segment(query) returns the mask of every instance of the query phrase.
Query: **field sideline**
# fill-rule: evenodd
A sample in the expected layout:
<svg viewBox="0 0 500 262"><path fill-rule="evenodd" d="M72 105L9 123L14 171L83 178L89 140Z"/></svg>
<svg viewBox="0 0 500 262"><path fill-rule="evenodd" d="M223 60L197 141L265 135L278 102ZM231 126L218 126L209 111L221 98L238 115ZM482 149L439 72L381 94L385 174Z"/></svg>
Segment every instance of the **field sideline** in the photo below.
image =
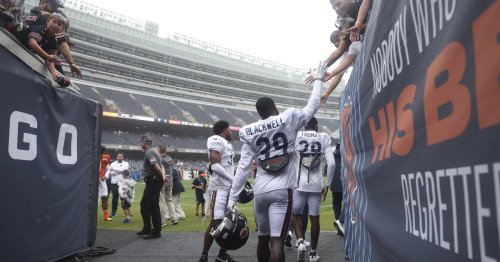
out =
<svg viewBox="0 0 500 262"><path fill-rule="evenodd" d="M202 224L202 220L201 216L195 216L195 196L194 189L191 189L191 181L183 181L184 187L187 191L181 194L181 205L187 217L176 225L171 225L170 223L162 228L162 232L203 232L206 230L209 217ZM98 208L97 227L101 229L113 229L138 231L142 229L142 219L140 213L140 204L145 184L141 182L136 185L135 191L137 196L132 204L131 210L133 215L131 224L123 224L122 222L124 218L123 211L119 202L117 213L117 216L113 218L113 221L103 221L102 209L100 203ZM332 224L334 220L331 198L331 192L328 192L327 199L322 204L320 217L321 231L333 231L335 230ZM239 204L239 208L247 218L251 231L255 231L255 222L253 218L253 201L247 204ZM111 212L111 201L112 195L108 201L108 208Z"/></svg>

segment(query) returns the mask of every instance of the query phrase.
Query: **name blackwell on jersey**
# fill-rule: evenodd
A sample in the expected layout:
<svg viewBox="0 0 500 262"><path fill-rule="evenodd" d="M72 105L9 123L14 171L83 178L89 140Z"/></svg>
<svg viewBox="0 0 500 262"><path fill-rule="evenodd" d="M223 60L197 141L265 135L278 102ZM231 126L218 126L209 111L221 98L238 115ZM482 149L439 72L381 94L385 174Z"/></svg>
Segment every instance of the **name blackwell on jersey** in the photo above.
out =
<svg viewBox="0 0 500 262"><path fill-rule="evenodd" d="M251 126L246 128L245 131L247 135L252 135L280 127L281 126L285 125L285 124L282 118L277 118L279 119L276 119L267 123L260 124L255 126Z"/></svg>

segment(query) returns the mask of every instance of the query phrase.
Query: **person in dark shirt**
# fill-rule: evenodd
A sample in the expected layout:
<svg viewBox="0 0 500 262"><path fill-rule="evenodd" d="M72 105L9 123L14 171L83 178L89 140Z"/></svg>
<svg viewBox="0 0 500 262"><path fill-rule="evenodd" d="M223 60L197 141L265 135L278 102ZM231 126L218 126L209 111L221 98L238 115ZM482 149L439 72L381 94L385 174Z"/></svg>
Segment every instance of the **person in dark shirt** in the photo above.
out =
<svg viewBox="0 0 500 262"><path fill-rule="evenodd" d="M62 2L59 0L40 0L39 5L40 6L34 7L30 10L30 14L26 15L24 19L23 30L30 27L47 24L48 19L50 18L51 14L58 13L65 17L65 14L58 9L64 7ZM69 26L69 21L67 21L66 26L59 36L61 39L64 38L64 41L58 42L58 50L64 57L68 63L70 67L71 72L76 75L77 78L82 78L82 71L75 63L70 50L71 41L68 39L70 38L63 34L68 30ZM61 74L65 74L64 73L61 66L57 66L56 68ZM61 64L59 59L57 59L57 64L60 65Z"/></svg>
<svg viewBox="0 0 500 262"><path fill-rule="evenodd" d="M332 204L334 212L335 218L334 225L337 230L337 234L343 237L344 235L344 215L342 207L343 195L343 184L341 178L341 159L340 146L340 142L337 142L334 153L335 164L335 168L333 178L330 187L331 192L332 190Z"/></svg>
<svg viewBox="0 0 500 262"><path fill-rule="evenodd" d="M32 50L42 58L46 62L48 69L54 78L54 80L62 86L66 86L70 84L69 78L65 77L61 78L55 67L54 63L56 59L56 53L58 49L58 45L66 39L60 36L67 22L66 18L59 14L56 13L51 15L46 25L41 25L29 27L17 33L17 37L24 46Z"/></svg>
<svg viewBox="0 0 500 262"><path fill-rule="evenodd" d="M144 239L153 239L161 237L161 217L159 204L160 192L163 186L165 179L165 173L161 163L161 157L158 151L152 146L153 140L150 135L143 135L139 141L140 145L145 153L143 168L143 179L146 185L144 191L140 204L140 209L143 222L143 229L136 234Z"/></svg>
<svg viewBox="0 0 500 262"><path fill-rule="evenodd" d="M201 206L202 217L203 216L205 216L205 203L204 194L206 191L207 184L206 175L203 171L199 171L199 176L194 179L191 187L195 189L196 199L196 216L200 216L198 211L200 206Z"/></svg>

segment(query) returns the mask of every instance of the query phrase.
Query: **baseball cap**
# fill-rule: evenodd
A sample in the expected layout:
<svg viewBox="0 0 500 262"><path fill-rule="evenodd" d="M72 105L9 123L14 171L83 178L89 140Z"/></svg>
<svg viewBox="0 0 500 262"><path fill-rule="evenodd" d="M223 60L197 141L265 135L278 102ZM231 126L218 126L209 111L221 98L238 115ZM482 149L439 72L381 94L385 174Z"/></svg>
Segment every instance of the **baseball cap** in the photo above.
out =
<svg viewBox="0 0 500 262"><path fill-rule="evenodd" d="M149 143L149 144L153 142L153 138L148 134L144 134L146 135L142 135L140 140L139 141L139 142L143 142L147 144Z"/></svg>
<svg viewBox="0 0 500 262"><path fill-rule="evenodd" d="M56 8L60 7L64 8L64 3L60 0L46 0L46 3L49 3L55 6L56 6Z"/></svg>

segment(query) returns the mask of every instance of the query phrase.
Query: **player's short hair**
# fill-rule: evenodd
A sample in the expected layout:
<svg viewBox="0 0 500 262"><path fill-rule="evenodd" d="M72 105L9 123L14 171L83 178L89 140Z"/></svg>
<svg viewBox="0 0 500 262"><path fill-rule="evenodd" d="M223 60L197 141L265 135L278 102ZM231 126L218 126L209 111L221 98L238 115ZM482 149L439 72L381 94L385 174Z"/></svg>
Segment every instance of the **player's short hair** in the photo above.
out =
<svg viewBox="0 0 500 262"><path fill-rule="evenodd" d="M309 122L305 125L305 129L308 130L316 130L316 128L318 124L318 122L316 118L314 117L312 117Z"/></svg>
<svg viewBox="0 0 500 262"><path fill-rule="evenodd" d="M221 120L214 123L213 128L213 133L217 135L222 133L226 128L229 128L229 123L227 121Z"/></svg>
<svg viewBox="0 0 500 262"><path fill-rule="evenodd" d="M256 108L259 115L264 119L272 115L275 111L275 107L276 107L274 102L271 98L267 97L262 97L258 99L256 103Z"/></svg>
<svg viewBox="0 0 500 262"><path fill-rule="evenodd" d="M122 173L122 174L124 177L128 177L130 174L128 170L124 170Z"/></svg>
<svg viewBox="0 0 500 262"><path fill-rule="evenodd" d="M106 150L106 147L102 145L101 146L100 148L101 154L104 154Z"/></svg>
<svg viewBox="0 0 500 262"><path fill-rule="evenodd" d="M118 151L117 154L117 156L121 154L123 157L124 155L125 154L121 151Z"/></svg>

